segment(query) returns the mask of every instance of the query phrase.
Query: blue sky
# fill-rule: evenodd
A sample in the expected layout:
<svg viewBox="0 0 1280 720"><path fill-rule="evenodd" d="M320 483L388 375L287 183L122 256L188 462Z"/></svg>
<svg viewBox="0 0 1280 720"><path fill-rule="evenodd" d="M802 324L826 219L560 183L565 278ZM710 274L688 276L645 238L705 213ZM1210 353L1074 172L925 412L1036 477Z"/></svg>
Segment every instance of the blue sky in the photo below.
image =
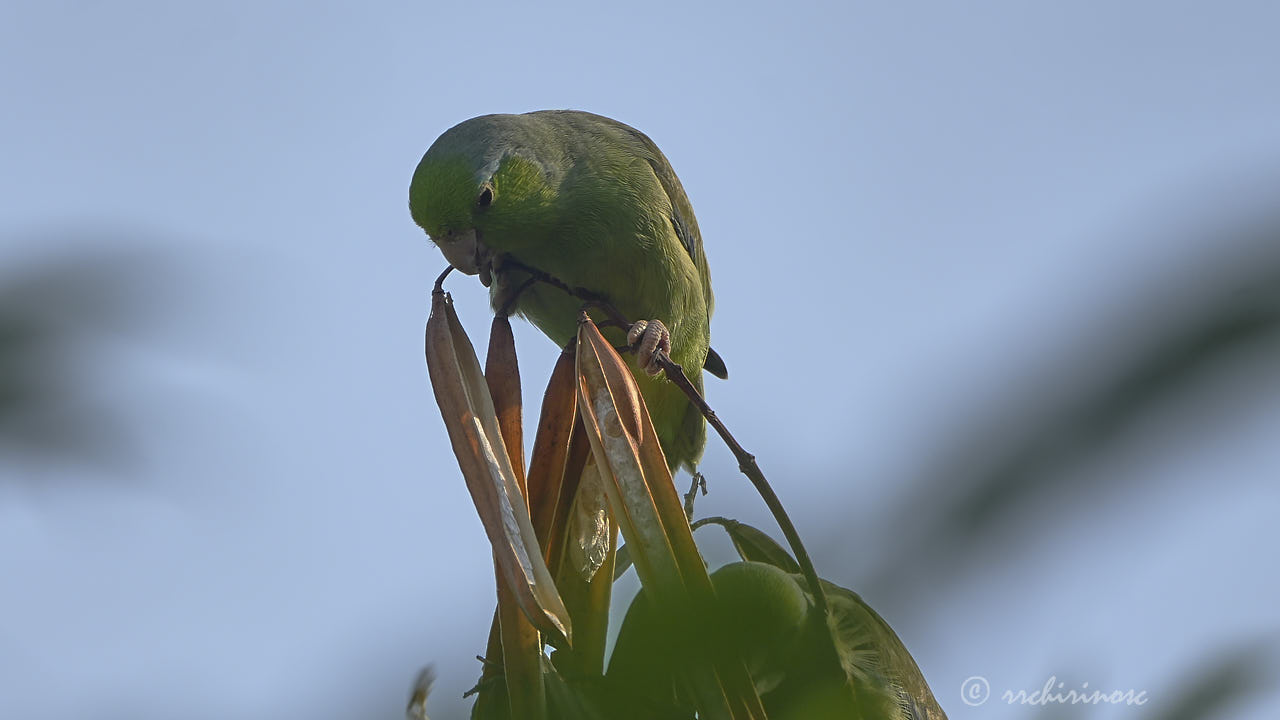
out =
<svg viewBox="0 0 1280 720"><path fill-rule="evenodd" d="M828 578L858 590L897 628L952 719L1026 717L1025 708L961 703L960 682L982 674L996 691L1039 688L1048 677L1147 691L1153 702L1171 701L1200 667L1239 642L1280 634L1273 516L1280 465L1275 349L1229 359L1053 472L1054 484L983 527L962 557L922 544L913 566L883 568L910 526L950 507L945 466L974 475L966 448L998 443L980 432L1001 407L1073 407L1108 382L1105 371L1164 330L1125 319L1195 315L1215 296L1206 277L1226 276L1248 293L1253 246L1226 231L1272 213L1280 186L1280 96L1275 93L1280 11L1268 3L972 3L923 6L817 3L519 7L488 4L27 2L0 8L0 285L53 266L110 272L104 291L48 312L78 339L52 361L66 372L71 415L86 416L100 442L79 455L0 454L0 716L18 718L397 717L418 666L438 664L432 717L459 717L493 609L490 559L427 384L421 344L431 282L445 261L408 218L405 193L416 161L439 132L475 114L569 107L611 115L648 133L671 159L697 211L717 291L712 341L732 369L729 382L709 381L709 399L770 475ZM725 450L713 445L703 463L713 490L698 509L771 527ZM538 332L517 326L528 403L539 395L557 350ZM456 277L450 287L477 342L489 316L480 284ZM1280 698L1273 688L1227 717L1275 718ZM728 560L727 543L709 536L708 559ZM1087 717L1139 717L1128 708L1102 708Z"/></svg>

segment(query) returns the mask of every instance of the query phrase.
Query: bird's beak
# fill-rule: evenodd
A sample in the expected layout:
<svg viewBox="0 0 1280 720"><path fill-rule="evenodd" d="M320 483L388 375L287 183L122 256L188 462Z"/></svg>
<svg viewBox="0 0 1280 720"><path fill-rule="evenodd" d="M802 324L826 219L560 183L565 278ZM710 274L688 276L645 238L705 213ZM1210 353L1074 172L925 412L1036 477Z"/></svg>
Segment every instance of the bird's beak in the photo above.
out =
<svg viewBox="0 0 1280 720"><path fill-rule="evenodd" d="M489 251L478 239L476 230L472 228L464 231L450 231L439 237L431 238L440 249L449 263L458 270L468 275L477 275L489 262Z"/></svg>

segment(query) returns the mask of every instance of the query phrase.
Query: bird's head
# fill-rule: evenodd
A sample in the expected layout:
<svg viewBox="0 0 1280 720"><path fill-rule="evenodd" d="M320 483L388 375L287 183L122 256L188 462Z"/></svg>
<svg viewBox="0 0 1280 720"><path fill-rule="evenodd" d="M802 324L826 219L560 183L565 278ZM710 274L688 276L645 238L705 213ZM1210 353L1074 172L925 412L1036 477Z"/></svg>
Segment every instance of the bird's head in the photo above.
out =
<svg viewBox="0 0 1280 720"><path fill-rule="evenodd" d="M518 115L491 115L470 119L448 130L432 144L417 167L410 185L409 201L412 217L439 247L450 264L466 274L480 275L483 283L489 285L489 265L495 254L516 251L528 243L538 242L540 230L550 224L559 177L539 155L537 130Z"/></svg>

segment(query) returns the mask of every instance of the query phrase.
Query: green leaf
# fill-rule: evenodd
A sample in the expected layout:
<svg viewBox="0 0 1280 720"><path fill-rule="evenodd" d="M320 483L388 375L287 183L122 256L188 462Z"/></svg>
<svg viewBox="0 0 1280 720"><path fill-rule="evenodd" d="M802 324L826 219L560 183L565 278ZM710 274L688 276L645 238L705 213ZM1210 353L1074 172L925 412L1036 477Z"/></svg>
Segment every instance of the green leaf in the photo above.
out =
<svg viewBox="0 0 1280 720"><path fill-rule="evenodd" d="M703 525L714 524L723 527L728 534L732 543L742 560L767 563L790 573L800 573L800 567L789 552L764 532L752 526L731 519L720 517L707 517L697 521L692 525L695 530Z"/></svg>

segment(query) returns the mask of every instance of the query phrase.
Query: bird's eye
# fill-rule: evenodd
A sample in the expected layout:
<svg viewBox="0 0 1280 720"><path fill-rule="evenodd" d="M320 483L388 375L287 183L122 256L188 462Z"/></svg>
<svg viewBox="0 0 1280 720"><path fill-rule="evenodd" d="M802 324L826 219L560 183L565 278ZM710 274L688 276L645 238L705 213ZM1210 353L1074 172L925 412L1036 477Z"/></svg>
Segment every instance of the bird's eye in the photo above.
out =
<svg viewBox="0 0 1280 720"><path fill-rule="evenodd" d="M477 204L480 209L486 209L493 203L494 193L492 186L486 183L482 188L477 200Z"/></svg>

